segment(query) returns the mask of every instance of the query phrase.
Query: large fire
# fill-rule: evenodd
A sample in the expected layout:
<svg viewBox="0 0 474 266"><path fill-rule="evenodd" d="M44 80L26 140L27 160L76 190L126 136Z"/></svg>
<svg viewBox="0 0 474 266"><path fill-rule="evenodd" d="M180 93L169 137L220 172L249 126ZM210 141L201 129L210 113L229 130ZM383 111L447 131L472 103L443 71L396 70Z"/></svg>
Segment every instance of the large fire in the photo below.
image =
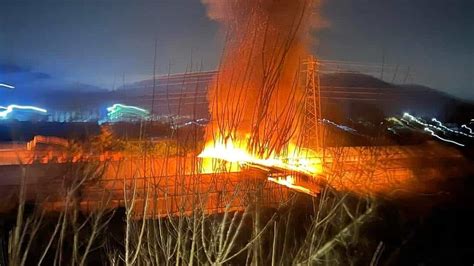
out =
<svg viewBox="0 0 474 266"><path fill-rule="evenodd" d="M321 143L311 143L303 132L305 90L302 84L302 60L311 54L312 29L321 21L317 18L319 0L201 0L207 5L209 18L219 22L225 37L225 45L219 65L218 73L209 87L208 95L210 122L206 127L206 144L199 156L202 160L202 173L239 172L249 168L262 170L269 180L298 191L314 195L318 188L311 183L321 182L343 191L349 191L364 194L386 194L411 188L424 186L416 184L417 176L436 176L437 170L432 168L433 162L429 161L423 172L419 169L421 164L414 160L399 147L384 149L377 147L325 147L323 161L320 153L302 147L317 147ZM427 156L422 156L416 160L423 160Z"/></svg>
<svg viewBox="0 0 474 266"><path fill-rule="evenodd" d="M209 141L202 152L197 156L203 159L201 171L204 173L229 172L238 172L245 168L250 167L264 170L269 172L276 171L281 174L278 176L269 175L268 180L285 186L295 190L309 194L313 194L311 190L302 186L297 186L293 174L314 177L322 172L322 163L319 155L315 152L311 150L301 148L296 145L291 143L279 155L274 152L268 154L259 156L250 152L248 146L249 140L225 140L220 136L213 141Z"/></svg>
<svg viewBox="0 0 474 266"><path fill-rule="evenodd" d="M295 144L300 142L301 108L304 92L300 85L301 59L308 57L311 40L311 30L313 26L313 16L317 1L309 0L285 0L281 1L267 0L202 0L208 8L208 16L219 23L226 37L225 46L219 66L219 71L209 89L208 97L211 120L206 129L206 145L199 157L203 159L202 171L209 173L230 171L237 172L247 168L259 168L269 173L278 172L278 176L268 176L269 180L290 187L295 185L294 176L302 175L312 177L322 172L320 156L313 151L301 148ZM303 187L299 191L307 191Z"/></svg>

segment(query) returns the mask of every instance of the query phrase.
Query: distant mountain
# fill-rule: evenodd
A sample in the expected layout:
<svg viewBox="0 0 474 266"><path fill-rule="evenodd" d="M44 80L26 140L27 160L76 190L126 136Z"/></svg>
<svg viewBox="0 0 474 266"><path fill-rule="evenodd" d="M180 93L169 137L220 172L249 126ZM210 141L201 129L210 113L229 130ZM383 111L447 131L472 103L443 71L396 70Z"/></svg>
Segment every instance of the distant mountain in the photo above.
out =
<svg viewBox="0 0 474 266"><path fill-rule="evenodd" d="M375 77L363 74L357 73L331 73L329 74L324 74L320 75L320 81L322 86L341 87L360 87L381 88L389 88L393 87L393 84L388 83Z"/></svg>
<svg viewBox="0 0 474 266"><path fill-rule="evenodd" d="M0 64L0 81L11 84L13 84L16 86L28 85L32 83L42 82L53 78L50 75L45 73L33 71L33 70L29 68L11 64Z"/></svg>
<svg viewBox="0 0 474 266"><path fill-rule="evenodd" d="M334 120L338 115L338 109L342 108L344 112L338 116L347 116L353 118L365 118L377 116L387 116L400 114L404 112L410 112L422 116L437 117L444 120L462 120L467 121L474 116L474 105L473 103L425 86L414 84L392 84L381 80L371 76L357 73L336 73L321 75L321 91L323 106L326 110L325 115L329 117L333 116Z"/></svg>
<svg viewBox="0 0 474 266"><path fill-rule="evenodd" d="M65 111L99 109L103 110L114 103L121 103L139 106L151 110L154 102L153 107L155 114L177 114L202 117L208 117L207 91L216 73L215 71L195 73L167 75L128 84L114 91L105 90L91 85L67 82L55 79L46 74L11 65L0 65L0 81L6 78L12 81L18 87L13 90L0 90L0 105L5 105L13 103L39 105L48 109ZM353 119L363 119L380 120L384 117L409 112L423 116L437 117L444 120L468 120L474 117L474 104L428 87L414 84L392 84L374 77L358 73L334 73L332 74L322 74L320 78L323 115L327 118L336 120Z"/></svg>
<svg viewBox="0 0 474 266"><path fill-rule="evenodd" d="M67 109L75 106L82 105L86 106L90 105L99 104L102 98L107 98L108 91L92 85L62 80L51 76L45 73L34 71L30 68L9 64L0 64L0 82L15 86L15 88L10 90L0 89L0 105L19 104L41 106L48 109Z"/></svg>
<svg viewBox="0 0 474 266"><path fill-rule="evenodd" d="M473 103L460 99L448 94L425 86L413 84L393 84L368 75L357 73L335 73L331 74L322 74L320 78L323 113L325 117L337 120L349 119L366 119L379 120L387 116L398 115L408 111L423 116L437 117L446 120L459 119L468 120L474 116L474 110ZM197 106L201 113L207 112L207 105L194 104L198 103L207 102L207 89L217 72L207 72L175 75L160 77L155 80L155 110L165 112L171 108L167 105L175 106L182 105L179 111L191 109L195 111ZM153 91L153 80L149 79L124 86L120 90L121 98L131 103L150 108Z"/></svg>

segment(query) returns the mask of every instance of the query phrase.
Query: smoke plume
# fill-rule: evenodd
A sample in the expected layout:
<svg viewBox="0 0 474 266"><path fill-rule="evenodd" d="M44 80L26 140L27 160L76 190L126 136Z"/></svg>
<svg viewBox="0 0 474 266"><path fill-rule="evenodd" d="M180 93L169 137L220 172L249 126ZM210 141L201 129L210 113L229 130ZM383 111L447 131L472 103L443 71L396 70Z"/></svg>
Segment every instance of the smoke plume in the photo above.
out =
<svg viewBox="0 0 474 266"><path fill-rule="evenodd" d="M301 71L301 62L308 56L311 39L310 33L315 24L314 13L316 3L310 0L202 0L207 7L209 17L219 23L225 38L225 46L222 56L218 74L215 78L208 95L212 120L206 131L208 140L217 135L226 140L247 140L249 149L253 153L265 156L273 152L280 152L282 148L297 137L300 120L300 108L304 90L300 87Z"/></svg>

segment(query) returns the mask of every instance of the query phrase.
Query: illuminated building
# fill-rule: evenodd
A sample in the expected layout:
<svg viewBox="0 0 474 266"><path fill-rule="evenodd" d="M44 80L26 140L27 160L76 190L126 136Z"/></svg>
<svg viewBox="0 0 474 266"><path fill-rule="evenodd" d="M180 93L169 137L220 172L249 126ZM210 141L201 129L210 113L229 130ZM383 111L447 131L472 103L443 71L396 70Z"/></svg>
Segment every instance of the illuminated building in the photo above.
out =
<svg viewBox="0 0 474 266"><path fill-rule="evenodd" d="M107 108L108 114L107 112L107 117L109 121L140 121L148 118L150 113L146 110L142 108L134 106L132 106L121 104L115 104Z"/></svg>

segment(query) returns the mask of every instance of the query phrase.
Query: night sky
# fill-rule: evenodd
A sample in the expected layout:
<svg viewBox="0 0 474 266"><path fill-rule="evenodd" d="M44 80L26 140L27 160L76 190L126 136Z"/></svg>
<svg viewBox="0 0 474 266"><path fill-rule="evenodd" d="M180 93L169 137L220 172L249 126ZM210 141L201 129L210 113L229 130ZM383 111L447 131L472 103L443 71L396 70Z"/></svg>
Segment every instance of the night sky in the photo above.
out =
<svg viewBox="0 0 474 266"><path fill-rule="evenodd" d="M0 68L0 82L8 82L8 72L14 72L14 68L46 75L58 79L84 83L109 89L121 85L123 81L130 82L150 77L153 71L154 41L158 42L158 73L167 73L170 66L172 72L183 72L192 64L196 71L202 62L202 70L215 69L222 49L222 39L217 22L207 19L205 7L197 0L0 0L0 63L5 71ZM424 84L464 98L474 99L474 0L325 0L321 12L328 26L314 31L316 41L312 49L323 59L381 63L410 67L412 71L410 82Z"/></svg>

